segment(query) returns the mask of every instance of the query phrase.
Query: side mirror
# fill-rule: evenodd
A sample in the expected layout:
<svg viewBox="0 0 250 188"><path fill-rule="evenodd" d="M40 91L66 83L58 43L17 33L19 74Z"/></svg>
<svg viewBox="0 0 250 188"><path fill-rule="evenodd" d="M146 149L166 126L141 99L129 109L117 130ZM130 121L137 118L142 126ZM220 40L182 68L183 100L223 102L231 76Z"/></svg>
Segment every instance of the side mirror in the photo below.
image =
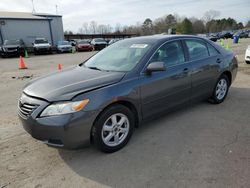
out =
<svg viewBox="0 0 250 188"><path fill-rule="evenodd" d="M147 66L146 71L148 73L154 72L165 71L166 69L164 62L152 62Z"/></svg>

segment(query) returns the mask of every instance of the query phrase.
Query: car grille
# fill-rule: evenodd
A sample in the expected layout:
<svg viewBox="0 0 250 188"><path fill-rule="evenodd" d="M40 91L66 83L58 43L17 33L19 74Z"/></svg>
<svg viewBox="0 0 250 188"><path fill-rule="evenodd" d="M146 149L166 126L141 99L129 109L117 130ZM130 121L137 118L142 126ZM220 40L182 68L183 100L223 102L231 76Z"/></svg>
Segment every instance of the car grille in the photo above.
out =
<svg viewBox="0 0 250 188"><path fill-rule="evenodd" d="M7 48L7 50L14 51L12 50L17 50L17 48L15 47L10 47L12 48Z"/></svg>
<svg viewBox="0 0 250 188"><path fill-rule="evenodd" d="M69 50L71 49L67 47L63 47L65 48L62 48L62 50Z"/></svg>
<svg viewBox="0 0 250 188"><path fill-rule="evenodd" d="M20 116L26 119L30 114L31 116L31 113L40 105L35 104L25 103L26 102L22 103L19 99L18 106L18 111Z"/></svg>

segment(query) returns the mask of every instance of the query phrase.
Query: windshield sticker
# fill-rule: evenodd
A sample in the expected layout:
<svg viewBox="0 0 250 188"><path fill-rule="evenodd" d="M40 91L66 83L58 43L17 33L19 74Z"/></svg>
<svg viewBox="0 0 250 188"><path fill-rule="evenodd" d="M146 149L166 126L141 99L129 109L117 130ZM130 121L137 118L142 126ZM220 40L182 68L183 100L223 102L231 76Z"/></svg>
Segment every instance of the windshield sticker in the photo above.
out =
<svg viewBox="0 0 250 188"><path fill-rule="evenodd" d="M149 45L145 44L133 44L129 47L132 48L145 48Z"/></svg>

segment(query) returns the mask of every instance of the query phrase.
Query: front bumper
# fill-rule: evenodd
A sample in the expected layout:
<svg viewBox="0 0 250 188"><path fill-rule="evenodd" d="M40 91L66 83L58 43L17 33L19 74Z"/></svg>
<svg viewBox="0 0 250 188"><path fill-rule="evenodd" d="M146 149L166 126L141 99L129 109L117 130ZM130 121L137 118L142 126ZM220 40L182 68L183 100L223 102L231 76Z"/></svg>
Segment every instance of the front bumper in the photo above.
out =
<svg viewBox="0 0 250 188"><path fill-rule="evenodd" d="M24 49L16 49L14 50L9 50L1 51L1 56L18 56L24 54L25 50L24 52Z"/></svg>
<svg viewBox="0 0 250 188"><path fill-rule="evenodd" d="M104 49L107 45L105 44L95 44L94 46L95 50L100 50Z"/></svg>
<svg viewBox="0 0 250 188"><path fill-rule="evenodd" d="M35 47L34 50L36 52L51 52L52 50L52 48L50 47Z"/></svg>
<svg viewBox="0 0 250 188"><path fill-rule="evenodd" d="M248 50L250 49L246 50L245 57L245 61L250 61L250 50Z"/></svg>
<svg viewBox="0 0 250 188"><path fill-rule="evenodd" d="M72 52L72 48L58 48L57 50L60 52Z"/></svg>
<svg viewBox="0 0 250 188"><path fill-rule="evenodd" d="M70 149L79 147L90 143L90 135L92 126L96 116L97 116L97 111L82 111L75 113L56 116L44 117L40 118L39 115L41 112L49 103L32 98L25 95L22 100L26 103L32 102L32 104L36 104L40 105L28 116L24 116L20 111L20 104L19 107L19 118L24 128L32 137L52 146L68 148Z"/></svg>
<svg viewBox="0 0 250 188"><path fill-rule="evenodd" d="M78 47L78 51L92 51L93 49L93 47L89 46L80 46L82 47Z"/></svg>

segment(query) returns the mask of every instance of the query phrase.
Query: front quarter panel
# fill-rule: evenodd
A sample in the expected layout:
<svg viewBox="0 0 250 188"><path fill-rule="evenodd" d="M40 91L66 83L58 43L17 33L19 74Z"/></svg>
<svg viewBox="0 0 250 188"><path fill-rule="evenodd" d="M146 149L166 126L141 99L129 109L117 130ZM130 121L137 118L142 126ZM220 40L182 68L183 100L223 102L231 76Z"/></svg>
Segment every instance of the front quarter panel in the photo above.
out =
<svg viewBox="0 0 250 188"><path fill-rule="evenodd" d="M132 78L132 79L120 82L106 87L102 88L83 94L77 96L72 100L76 101L79 100L88 99L90 100L88 104L86 106L84 110L85 111L97 111L101 112L104 108L112 104L120 101L124 101L129 102L134 105L139 115L141 113L140 100L140 95L138 87L139 81L137 83L138 78Z"/></svg>

